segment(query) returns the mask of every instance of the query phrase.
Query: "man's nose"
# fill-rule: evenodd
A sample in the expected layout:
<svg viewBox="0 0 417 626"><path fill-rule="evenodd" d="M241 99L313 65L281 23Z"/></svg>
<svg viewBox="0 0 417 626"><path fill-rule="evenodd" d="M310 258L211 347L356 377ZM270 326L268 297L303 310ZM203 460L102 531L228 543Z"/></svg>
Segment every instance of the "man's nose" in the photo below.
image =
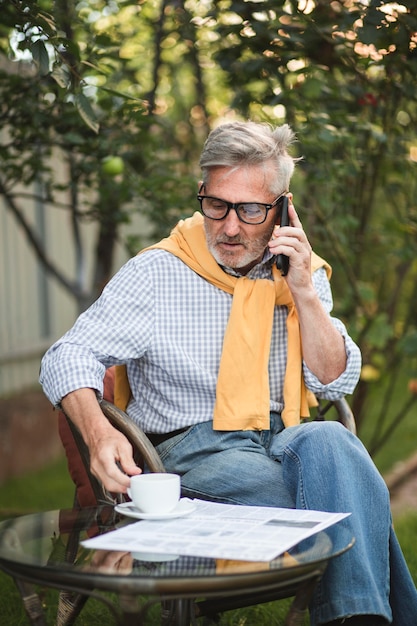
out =
<svg viewBox="0 0 417 626"><path fill-rule="evenodd" d="M241 225L237 213L235 209L231 209L228 213L224 221L224 227L223 229L225 234L230 237L234 236L240 232Z"/></svg>

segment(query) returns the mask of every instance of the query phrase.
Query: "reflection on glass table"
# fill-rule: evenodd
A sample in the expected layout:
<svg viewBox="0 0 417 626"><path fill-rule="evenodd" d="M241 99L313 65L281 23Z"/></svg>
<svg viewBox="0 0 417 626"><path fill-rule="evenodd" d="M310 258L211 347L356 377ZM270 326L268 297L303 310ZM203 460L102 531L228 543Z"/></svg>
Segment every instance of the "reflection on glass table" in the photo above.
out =
<svg viewBox="0 0 417 626"><path fill-rule="evenodd" d="M77 614L87 597L97 597L109 607L117 622L125 626L145 624L147 610L154 602L162 602L164 625L186 626L202 615L213 615L223 611L282 598L295 596L286 620L288 626L302 623L304 614L317 584L331 560L343 554L353 545L354 540L342 522L312 536L281 556L269 562L240 561L175 555L155 555L149 545L149 552L134 553L125 551L90 550L80 545L81 541L129 523L142 523L122 517L110 506L89 509L53 511L24 516L2 522L0 526L0 568L15 578L25 603L25 607L32 623L40 626L45 623L40 606L32 587L34 583L62 590L58 612L58 623L64 624L71 613ZM103 592L117 592L119 600L118 607L114 606Z"/></svg>

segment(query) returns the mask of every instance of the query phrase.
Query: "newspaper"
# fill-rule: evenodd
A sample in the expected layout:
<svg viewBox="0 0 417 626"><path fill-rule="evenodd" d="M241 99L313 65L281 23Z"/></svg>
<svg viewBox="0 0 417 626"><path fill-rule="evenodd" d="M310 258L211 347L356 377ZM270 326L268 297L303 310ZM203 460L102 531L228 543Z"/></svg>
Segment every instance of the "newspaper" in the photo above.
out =
<svg viewBox="0 0 417 626"><path fill-rule="evenodd" d="M268 507L231 505L209 502L196 499L192 501L195 507L187 516L156 521L144 520L127 525L105 534L83 541L82 545L88 548L97 549L137 552L150 552L154 554L191 556L252 561L269 561L288 550L304 539L317 533L347 517L351 513L329 513L311 510L288 509Z"/></svg>

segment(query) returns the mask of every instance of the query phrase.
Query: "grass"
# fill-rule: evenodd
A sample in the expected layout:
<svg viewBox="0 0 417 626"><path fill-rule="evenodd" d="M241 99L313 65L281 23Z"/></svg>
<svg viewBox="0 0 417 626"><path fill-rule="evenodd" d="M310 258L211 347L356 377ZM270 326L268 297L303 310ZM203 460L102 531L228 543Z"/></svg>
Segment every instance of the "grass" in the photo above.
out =
<svg viewBox="0 0 417 626"><path fill-rule="evenodd" d="M62 457L56 462L33 473L7 481L4 485L0 485L0 514L3 518L26 513L63 508L71 508L74 496L74 486L67 470L66 458Z"/></svg>
<svg viewBox="0 0 417 626"><path fill-rule="evenodd" d="M30 512L71 507L74 492L72 483L68 476L65 458L35 473L12 480L0 487L0 518L2 519ZM283 601L233 611L223 614L220 626L279 626L283 624L290 600ZM27 626L29 622L22 607L21 599L12 579L0 571L0 623L9 626ZM417 511L395 519L396 531L415 582L417 583L417 554L415 547L417 532ZM76 626L111 626L114 621L108 609L102 603L90 598L75 623ZM45 608L47 623L52 625L55 621L57 605L57 591L39 588L39 593ZM155 626L159 623L159 614L156 608L148 624ZM309 623L308 617L305 621L305 626Z"/></svg>

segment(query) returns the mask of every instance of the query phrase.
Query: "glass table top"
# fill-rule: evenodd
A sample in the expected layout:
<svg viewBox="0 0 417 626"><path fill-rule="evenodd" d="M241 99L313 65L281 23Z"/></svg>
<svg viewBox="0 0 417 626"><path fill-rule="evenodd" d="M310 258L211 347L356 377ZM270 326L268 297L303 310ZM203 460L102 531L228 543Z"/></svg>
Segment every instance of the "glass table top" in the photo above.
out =
<svg viewBox="0 0 417 626"><path fill-rule="evenodd" d="M353 545L354 540L342 521L300 543L288 552L269 562L255 562L172 555L152 555L151 545L148 553L120 552L88 549L79 544L82 540L104 533L129 523L141 524L118 514L110 505L91 509L49 511L14 518L0 523L0 567L17 576L60 584L76 580L82 586L114 590L120 585L129 585L138 591L149 592L156 588L163 591L163 582L170 584L186 581L187 589L197 588L202 581L219 582L219 588L227 584L227 580L239 577L240 584L251 586L258 580L289 580L312 571L349 549Z"/></svg>

